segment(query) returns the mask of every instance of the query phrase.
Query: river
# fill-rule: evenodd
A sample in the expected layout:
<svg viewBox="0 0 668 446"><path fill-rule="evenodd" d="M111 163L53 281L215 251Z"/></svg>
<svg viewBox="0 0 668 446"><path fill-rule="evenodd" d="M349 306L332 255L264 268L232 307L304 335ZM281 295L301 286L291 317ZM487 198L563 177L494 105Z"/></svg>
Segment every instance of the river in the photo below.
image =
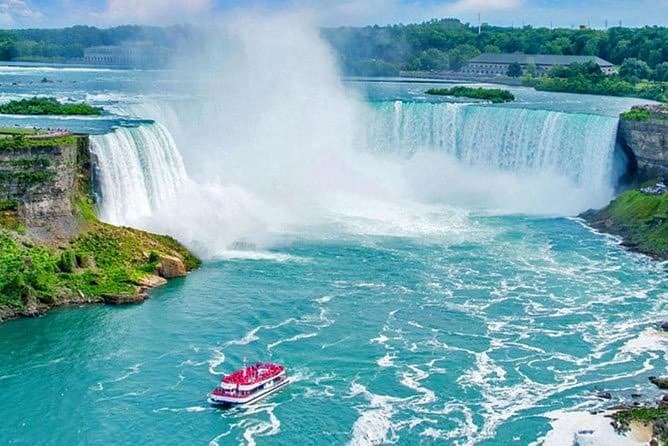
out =
<svg viewBox="0 0 668 446"><path fill-rule="evenodd" d="M111 112L99 118L46 118L2 117L0 125L26 124L90 132L97 157L97 193L104 220L173 234L205 259L202 268L151 293L150 300L139 306L66 308L37 319L11 321L0 326L0 443L7 444L384 444L534 444L543 440L563 411L596 409L608 404L594 396L601 389L623 397L638 391L650 397L646 377L667 371L666 340L655 333L655 322L668 317L665 265L625 250L616 239L592 231L573 215L611 200L626 162L615 146L616 116L636 100L538 92L514 86L515 104L495 106L426 97L424 84L341 82L315 75L330 87L326 100L313 93L321 84L278 82L285 94L256 93L224 88L222 96L203 97L169 72L0 66L0 99L46 94L67 100L86 100ZM206 406L206 396L223 374L239 368L245 358L285 363L295 382L278 394L249 408L223 411Z"/></svg>

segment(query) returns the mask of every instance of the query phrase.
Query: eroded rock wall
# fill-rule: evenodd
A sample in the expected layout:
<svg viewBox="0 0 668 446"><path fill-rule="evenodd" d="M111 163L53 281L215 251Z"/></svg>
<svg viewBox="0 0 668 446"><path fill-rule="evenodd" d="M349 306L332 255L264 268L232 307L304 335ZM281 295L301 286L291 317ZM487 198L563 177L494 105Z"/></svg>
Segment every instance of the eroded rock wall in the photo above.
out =
<svg viewBox="0 0 668 446"><path fill-rule="evenodd" d="M644 181L662 176L668 179L668 119L652 119L645 121L626 120L622 118L619 122L618 139L627 152L631 152L637 163L637 174L640 181Z"/></svg>
<svg viewBox="0 0 668 446"><path fill-rule="evenodd" d="M0 200L6 204L14 202L18 216L25 227L28 235L38 240L55 244L61 240L67 240L77 231L78 223L74 208L74 202L78 179L82 175L89 175L90 169L89 141L87 136L81 136L69 144L62 144L51 146L31 147L12 150L0 150Z"/></svg>

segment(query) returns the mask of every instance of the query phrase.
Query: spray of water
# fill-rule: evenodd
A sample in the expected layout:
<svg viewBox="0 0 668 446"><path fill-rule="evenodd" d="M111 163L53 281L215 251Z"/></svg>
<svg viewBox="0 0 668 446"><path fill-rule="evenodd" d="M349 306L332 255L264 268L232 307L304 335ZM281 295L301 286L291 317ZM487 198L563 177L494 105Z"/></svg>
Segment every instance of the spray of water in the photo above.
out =
<svg viewBox="0 0 668 446"><path fill-rule="evenodd" d="M580 138L574 143L554 142L552 132L585 132L558 116L522 115L516 110L481 112L475 119L458 109L444 105L421 104L421 108L408 112L400 105L389 103L387 111L359 99L343 84L333 54L306 17L295 15L254 20L242 16L213 31L206 44L193 45L176 65L175 80L189 97L173 109L155 106L151 116L170 127L182 158L148 159L158 167L143 166L144 177L136 182L135 173L116 168L117 177L102 189L109 196L117 182L130 184L133 194L146 190L149 198L120 198L122 205L103 204L103 214L116 223L128 224L174 235L205 257L220 255L241 240L262 246L293 233L303 236L317 231L405 235L443 235L445 229L461 230L471 209L527 213L572 214L602 202L610 196L611 147L599 144L593 156L585 156L587 138ZM594 182L581 174L593 163ZM176 174L167 177L157 175L165 169ZM109 141L103 139L96 144L101 151ZM165 186L149 186L157 177ZM102 170L115 166L110 158ZM489 120L502 122L495 127ZM500 143L490 139L504 137Z"/></svg>

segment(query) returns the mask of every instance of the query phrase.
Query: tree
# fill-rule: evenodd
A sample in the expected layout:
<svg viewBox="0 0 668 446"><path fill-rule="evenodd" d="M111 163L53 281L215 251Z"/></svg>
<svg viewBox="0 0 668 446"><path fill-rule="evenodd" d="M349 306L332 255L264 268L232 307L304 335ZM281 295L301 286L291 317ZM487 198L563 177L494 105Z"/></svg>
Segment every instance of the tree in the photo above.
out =
<svg viewBox="0 0 668 446"><path fill-rule="evenodd" d="M654 78L655 80L660 81L668 81L668 62L665 62L658 64L655 69Z"/></svg>
<svg viewBox="0 0 668 446"><path fill-rule="evenodd" d="M649 65L645 62L635 58L626 58L620 67L619 72L619 76L623 79L635 82L640 79L649 79L651 72Z"/></svg>
<svg viewBox="0 0 668 446"><path fill-rule="evenodd" d="M518 77L522 75L522 68L520 64L516 62L514 62L509 65L507 72L508 77Z"/></svg>
<svg viewBox="0 0 668 446"><path fill-rule="evenodd" d="M526 74L530 77L532 78L536 76L537 69L536 64L532 63L531 63L527 65Z"/></svg>
<svg viewBox="0 0 668 446"><path fill-rule="evenodd" d="M7 61L14 59L17 55L17 49L13 41L7 40L0 42L0 60Z"/></svg>
<svg viewBox="0 0 668 446"><path fill-rule="evenodd" d="M454 71L458 71L471 59L475 57L481 53L476 47L468 44L462 44L464 45L459 45L448 52L448 61L450 69Z"/></svg>

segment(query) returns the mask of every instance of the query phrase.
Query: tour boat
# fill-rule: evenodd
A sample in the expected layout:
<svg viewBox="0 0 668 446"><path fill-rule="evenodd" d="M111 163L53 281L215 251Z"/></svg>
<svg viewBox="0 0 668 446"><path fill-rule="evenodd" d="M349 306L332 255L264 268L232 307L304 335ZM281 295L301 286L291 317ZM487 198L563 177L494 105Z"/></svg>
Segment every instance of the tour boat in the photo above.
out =
<svg viewBox="0 0 668 446"><path fill-rule="evenodd" d="M221 381L220 385L213 390L209 395L208 402L213 405L224 406L233 406L253 403L277 391L285 386L290 382L284 366L278 364L258 363L248 366L244 366L242 369L225 376Z"/></svg>

